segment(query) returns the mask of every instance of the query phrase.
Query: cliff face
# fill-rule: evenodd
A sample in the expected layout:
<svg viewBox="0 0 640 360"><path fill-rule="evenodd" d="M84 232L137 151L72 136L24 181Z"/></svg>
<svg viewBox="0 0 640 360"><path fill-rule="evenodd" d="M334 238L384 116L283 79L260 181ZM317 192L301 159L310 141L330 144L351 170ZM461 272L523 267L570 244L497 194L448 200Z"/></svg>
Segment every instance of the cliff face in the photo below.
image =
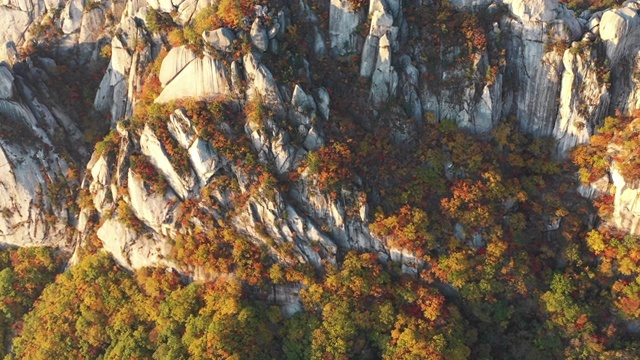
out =
<svg viewBox="0 0 640 360"><path fill-rule="evenodd" d="M308 154L330 146L320 124L340 120L336 105L346 94L329 87L339 81L365 82L368 91L358 103L365 104L372 119L390 116L397 132L392 135L397 144L411 144L415 122L452 121L474 133L489 134L503 118L516 117L521 130L537 137L555 137L557 157L566 158L574 145L587 142L606 115L618 109L628 114L640 106L640 82L636 78L640 40L640 4L629 0L621 8L577 15L554 0L452 1L451 17L477 11L484 22L470 23L465 35L457 39L443 28L429 34L431 2L405 3L393 0L374 0L356 10L345 0L257 6L242 20L248 31L225 28L206 29L201 35L206 44L203 50L184 45L169 48L166 38L149 29L149 12L173 12L177 26L189 24L199 10L209 7L208 1L160 2L22 2L0 6L0 16L8 25L0 28L1 59L7 62L0 67L0 182L4 189L0 195L0 241L19 245L54 244L72 250L95 234L121 263L134 268L158 264L174 267L172 248L176 237L194 236L227 226L268 249L273 257L286 263L291 256L315 266L336 261L344 249L370 250L413 267L412 253L390 247L369 232L371 217L362 179L356 178L332 191L325 190L312 170ZM114 131L91 156L82 137L83 123L68 107L62 106L46 80L61 67L45 56L19 57L46 42L57 63L92 67L109 48L108 66L92 96L96 122L110 123ZM640 204L614 172L615 204L619 227L637 234ZM223 143L210 136L185 102L185 98L216 100L224 109L211 128L228 141ZM140 122L142 106L150 112L160 107L169 114L162 125ZM324 61L348 69L348 79L332 79L330 70L317 66ZM154 66L158 90L150 102L144 86ZM277 187L261 168L269 168L277 179L293 178L288 189ZM81 210L66 206L67 197L72 202L82 192ZM201 278L210 276L194 265L184 269ZM292 39L309 51L286 47ZM288 78L284 79L281 62L287 63ZM84 169L83 181L73 180Z"/></svg>
<svg viewBox="0 0 640 360"><path fill-rule="evenodd" d="M82 134L77 126L58 104L58 99L50 96L50 88L45 82L49 76L29 61L11 71L5 62L0 68L1 85L0 98L0 113L2 138L0 144L2 199L2 217L0 221L0 237L4 243L20 245L45 245L49 244L67 247L71 246L73 234L72 227L76 222L74 210L68 207L74 200L79 185L73 174L77 173L79 164L88 154L87 148L82 145ZM80 146L69 146L68 142L74 142Z"/></svg>

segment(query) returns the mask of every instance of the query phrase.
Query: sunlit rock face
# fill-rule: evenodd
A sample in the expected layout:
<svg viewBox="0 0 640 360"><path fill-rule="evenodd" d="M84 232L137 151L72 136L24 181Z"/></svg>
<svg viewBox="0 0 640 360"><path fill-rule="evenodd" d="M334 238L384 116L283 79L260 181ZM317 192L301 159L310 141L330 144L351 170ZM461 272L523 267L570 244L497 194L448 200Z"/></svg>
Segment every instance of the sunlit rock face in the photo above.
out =
<svg viewBox="0 0 640 360"><path fill-rule="evenodd" d="M614 225L620 229L626 230L635 235L640 235L640 187L637 181L632 183L628 183L615 167L615 163L611 173L612 183L615 188L614 210L612 217Z"/></svg>
<svg viewBox="0 0 640 360"><path fill-rule="evenodd" d="M220 60L214 59L209 56L198 58L193 54L189 55L189 50L182 48L174 48L163 62L161 72L162 78L159 80L164 83L164 88L162 92L155 101L159 103L165 103L172 100L190 97L222 96L230 93L230 79L226 68ZM162 69L166 69L163 73Z"/></svg>
<svg viewBox="0 0 640 360"><path fill-rule="evenodd" d="M77 180L66 180L71 169L70 158L60 154L68 150L55 136L60 132L65 133L69 141L78 141L78 145L73 153L80 158L87 155L87 149L81 145L82 133L54 101L45 94L38 98L35 87L25 81L27 76L41 90L48 90L38 73L29 69L22 69L18 75L5 64L0 65L0 169L0 212L0 242L21 246L44 245L56 245L69 250L73 245L68 229L76 223L75 215L66 207L73 202L72 186L77 186Z"/></svg>
<svg viewBox="0 0 640 360"><path fill-rule="evenodd" d="M558 140L557 147L557 154L564 159L577 144L588 143L590 136L594 134L596 128L607 113L610 102L610 95L606 84L600 79L596 69L591 65L595 55L591 49L580 49L581 44L575 44L572 48L565 51L563 58L564 71L562 75L562 79L558 113L552 135Z"/></svg>
<svg viewBox="0 0 640 360"><path fill-rule="evenodd" d="M356 51L358 44L358 37L356 33L356 29L360 23L363 15L360 11L354 11L347 0L331 0L330 4L329 27L329 35L332 53L339 55L345 55Z"/></svg>

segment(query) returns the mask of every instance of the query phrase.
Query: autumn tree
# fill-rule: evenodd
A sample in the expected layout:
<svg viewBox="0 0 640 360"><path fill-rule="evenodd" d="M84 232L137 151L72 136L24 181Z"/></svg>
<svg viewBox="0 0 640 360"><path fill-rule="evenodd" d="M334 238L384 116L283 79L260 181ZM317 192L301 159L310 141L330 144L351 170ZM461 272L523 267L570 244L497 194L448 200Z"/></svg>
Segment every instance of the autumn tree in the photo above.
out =
<svg viewBox="0 0 640 360"><path fill-rule="evenodd" d="M0 356L6 355L5 345L9 344L12 338L19 333L22 326L22 317L33 305L45 287L54 280L56 274L61 271L61 258L54 249L42 247L17 248L19 249L9 248L0 251L0 352Z"/></svg>
<svg viewBox="0 0 640 360"><path fill-rule="evenodd" d="M150 357L152 346L147 336L149 329L147 307L135 282L104 252L86 258L69 271L57 278L55 282L46 288L36 306L24 319L24 326L20 336L15 340L13 350L18 358L42 359L75 357L94 358L101 356L116 358L130 357L141 358Z"/></svg>

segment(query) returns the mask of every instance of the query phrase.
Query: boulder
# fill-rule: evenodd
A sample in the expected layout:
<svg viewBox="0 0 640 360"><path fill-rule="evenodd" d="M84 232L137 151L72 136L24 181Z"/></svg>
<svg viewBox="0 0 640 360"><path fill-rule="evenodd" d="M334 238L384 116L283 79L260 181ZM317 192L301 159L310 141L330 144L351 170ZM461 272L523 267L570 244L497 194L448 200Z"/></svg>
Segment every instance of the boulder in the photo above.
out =
<svg viewBox="0 0 640 360"><path fill-rule="evenodd" d="M135 215L135 216L157 232L162 232L162 225L171 207L170 201L174 201L178 200L170 189L166 194L150 193L146 190L144 182L140 177L129 170L127 185L129 197L129 204Z"/></svg>
<svg viewBox="0 0 640 360"><path fill-rule="evenodd" d="M211 178L225 163L215 151L211 145L211 144L198 137L194 141L190 148L188 150L189 156L193 167L202 185L206 184Z"/></svg>
<svg viewBox="0 0 640 360"><path fill-rule="evenodd" d="M610 96L606 86L599 81L596 69L592 67L590 50L582 53L575 53L571 51L566 51L563 58L564 71L562 76L561 91L559 97L559 110L553 131L553 136L558 140L557 147L557 155L561 158L567 158L572 148L579 144L588 143L590 137L593 133L600 119L604 118L609 107Z"/></svg>
<svg viewBox="0 0 640 360"><path fill-rule="evenodd" d="M509 5L511 12L523 22L534 22L538 21L543 22L548 22L556 18L557 11L559 6L558 0L504 0L503 2Z"/></svg>
<svg viewBox="0 0 640 360"><path fill-rule="evenodd" d="M317 93L317 101L318 109L319 113L323 116L325 120L329 120L330 108L330 98L329 94L327 90L323 88L318 88Z"/></svg>
<svg viewBox="0 0 640 360"><path fill-rule="evenodd" d="M623 6L637 11L640 10L640 4L638 1L632 0L628 0L623 3Z"/></svg>
<svg viewBox="0 0 640 360"><path fill-rule="evenodd" d="M13 83L14 79L13 75L10 70L6 66L0 65L0 99L9 99L13 97L14 91L14 87Z"/></svg>
<svg viewBox="0 0 640 360"><path fill-rule="evenodd" d="M398 17L402 15L402 11L401 0L371 0L369 3L369 15L371 16L374 12L378 10L382 10L390 14L394 19L398 20Z"/></svg>
<svg viewBox="0 0 640 360"><path fill-rule="evenodd" d="M586 30L593 33L594 34L599 35L599 28L601 19L598 17L594 16L589 20L585 26Z"/></svg>
<svg viewBox="0 0 640 360"><path fill-rule="evenodd" d="M422 107L420 97L418 92L420 71L413 65L410 56L404 55L397 61L404 70L400 72L399 83L402 95L403 106L406 112L406 115L417 120L422 120Z"/></svg>
<svg viewBox="0 0 640 360"><path fill-rule="evenodd" d="M356 30L360 23L361 19L360 12L354 12L351 7L348 1L342 0L331 0L330 4L329 21L329 33L332 52L336 55L342 56L349 53L353 53L356 49L358 36Z"/></svg>
<svg viewBox="0 0 640 360"><path fill-rule="evenodd" d="M398 82L398 76L392 65L391 67L391 54L390 43L386 34L380 39L376 68L372 76L371 95L371 99L375 107L381 105L395 95Z"/></svg>
<svg viewBox="0 0 640 360"><path fill-rule="evenodd" d="M493 129L493 116L492 106L493 102L490 93L490 87L486 85L483 89L482 94L475 107L476 111L473 118L473 131L476 133L487 133Z"/></svg>
<svg viewBox="0 0 640 360"><path fill-rule="evenodd" d="M183 110L179 109L170 115L169 120L167 124L168 129L172 137L177 140L181 147L188 149L192 145L194 140L196 136L195 131L192 125L190 119L186 115Z"/></svg>
<svg viewBox="0 0 640 360"><path fill-rule="evenodd" d="M582 27L578 21L574 18L572 12L567 11L562 13L562 17L558 19L553 22L553 32L561 36L561 38L566 42L570 42L579 39L583 34Z"/></svg>
<svg viewBox="0 0 640 360"><path fill-rule="evenodd" d="M159 79L163 87L165 86L192 61L197 58L196 54L194 53L185 46L180 46L172 48L162 62L159 74Z"/></svg>
<svg viewBox="0 0 640 360"><path fill-rule="evenodd" d="M261 22L260 19L256 18L251 27L250 35L252 43L256 48L262 52L265 52L268 48L269 44L269 40L268 35Z"/></svg>
<svg viewBox="0 0 640 360"><path fill-rule="evenodd" d="M313 29L313 46L314 54L321 57L326 55L327 53L327 49L325 43L325 37L321 31L314 24Z"/></svg>
<svg viewBox="0 0 640 360"><path fill-rule="evenodd" d="M0 6L0 18L3 20L3 24L0 28L0 44L12 43L14 48L16 43L20 43L24 36L31 22L30 14L27 12L5 6ZM3 49L0 50L0 61L10 59L10 57L3 45Z"/></svg>
<svg viewBox="0 0 640 360"><path fill-rule="evenodd" d="M308 132L304 140L303 145L306 150L311 151L315 151L322 147L324 143L324 139L320 135L317 129L313 125Z"/></svg>
<svg viewBox="0 0 640 360"><path fill-rule="evenodd" d="M109 185L110 180L110 176L109 165L106 159L101 154L97 159L90 167L90 171L93 182L103 186Z"/></svg>
<svg viewBox="0 0 640 360"><path fill-rule="evenodd" d="M307 114L316 111L316 105L314 100L311 95L307 95L304 91L300 86L296 84L293 93L291 101L291 106L297 111L301 113L305 113Z"/></svg>
<svg viewBox="0 0 640 360"><path fill-rule="evenodd" d="M638 26L640 22L640 18L635 10L625 7L616 9L605 11L602 16L599 27L600 36L606 46L606 52L612 66L623 56L626 50L639 42Z"/></svg>
<svg viewBox="0 0 640 360"><path fill-rule="evenodd" d="M370 34L377 37L381 37L391 31L391 27L393 26L393 16L382 8L373 12L371 22L370 30Z"/></svg>
<svg viewBox="0 0 640 360"><path fill-rule="evenodd" d="M280 28L281 26L279 22L275 22L269 29L267 34L270 41L271 40L272 40L276 38L276 37L280 32Z"/></svg>
<svg viewBox="0 0 640 360"><path fill-rule="evenodd" d="M162 240L152 236L141 236L125 226L117 220L112 218L106 220L98 230L96 234L103 244L104 250L112 254L115 260L123 266L135 269L145 267L170 266L165 259L170 255L170 246L166 240Z"/></svg>
<svg viewBox="0 0 640 360"><path fill-rule="evenodd" d="M622 230L627 231L633 235L640 235L640 190L636 185L627 183L614 164L611 171L611 178L615 189L614 210L612 216L614 225Z"/></svg>
<svg viewBox="0 0 640 360"><path fill-rule="evenodd" d="M105 23L105 16L104 11L101 7L97 7L84 14L81 24L80 29L80 35L78 39L78 43L95 43L103 35L103 31Z"/></svg>
<svg viewBox="0 0 640 360"><path fill-rule="evenodd" d="M592 14L591 10L585 9L587 10L583 10L579 15L580 20L581 19L588 20L592 17L593 13Z"/></svg>
<svg viewBox="0 0 640 360"><path fill-rule="evenodd" d="M221 51L228 52L233 52L233 42L235 39L235 35L233 31L227 28L220 28L215 30L209 31L204 31L202 35L204 41L210 45L214 48Z"/></svg>
<svg viewBox="0 0 640 360"><path fill-rule="evenodd" d="M222 61L206 55L202 58L194 59L185 66L165 87L161 93L154 102L161 103L165 103L177 99L188 97L203 97L229 94L231 92L229 75L227 74L227 70Z"/></svg>
<svg viewBox="0 0 640 360"><path fill-rule="evenodd" d="M260 62L256 56L251 52L243 57L243 60L245 72L245 77L249 82L249 87L247 90L247 94L248 98L252 98L257 95L261 97L261 100L275 111L277 116L281 117L285 115L284 106L277 84L274 79L272 74L266 66Z"/></svg>
<svg viewBox="0 0 640 360"><path fill-rule="evenodd" d="M61 15L62 26L61 27L64 34L70 34L78 30L82 24L84 4L82 0L70 0L66 5Z"/></svg>
<svg viewBox="0 0 640 360"><path fill-rule="evenodd" d="M282 9L278 11L277 17L277 21L279 25L278 27L278 31L276 35L276 37L280 39L280 40L284 39L285 35L286 32L288 27L291 26L291 15L289 10L288 7L283 7Z"/></svg>
<svg viewBox="0 0 640 360"><path fill-rule="evenodd" d="M268 6L264 5L255 5L254 7L254 11L257 18L263 18L268 16L269 15L269 11Z"/></svg>
<svg viewBox="0 0 640 360"><path fill-rule="evenodd" d="M177 5L178 15L177 22L184 25L190 22L193 18L195 14L204 9L209 8L214 4L218 2L218 0L180 0L173 2L172 9L168 11L174 10Z"/></svg>
<svg viewBox="0 0 640 360"><path fill-rule="evenodd" d="M582 41L592 42L596 41L597 37L598 36L591 32L586 32L583 36L581 40Z"/></svg>
<svg viewBox="0 0 640 360"><path fill-rule="evenodd" d="M276 139L272 139L271 146L271 151L273 155L275 164L275 169L278 174L281 175L288 173L291 169L295 160L296 151L289 143L288 134L284 132L277 133Z"/></svg>
<svg viewBox="0 0 640 360"><path fill-rule="evenodd" d="M131 100L128 93L128 87L126 74L129 74L133 60L127 48L118 37L113 37L111 44L112 50L111 61L104 76L100 84L94 100L94 108L101 111L106 111L110 110L112 121L116 121L124 117L127 112L127 106Z"/></svg>
<svg viewBox="0 0 640 360"><path fill-rule="evenodd" d="M113 69L111 63L110 63L106 70L104 75L98 87L94 101L93 107L98 111L105 112L110 110L113 99L113 89L111 85L111 81Z"/></svg>
<svg viewBox="0 0 640 360"><path fill-rule="evenodd" d="M377 54L379 45L379 37L371 35L367 35L363 48L361 59L360 70L360 76L368 78L372 75L375 68L377 58Z"/></svg>
<svg viewBox="0 0 640 360"><path fill-rule="evenodd" d="M225 164L216 153L210 143L197 136L196 132L192 125L190 120L186 115L183 110L176 110L170 117L168 124L168 129L173 138L177 140L181 147L187 150L189 155L192 166L202 185L206 184L211 177Z"/></svg>
<svg viewBox="0 0 640 360"><path fill-rule="evenodd" d="M93 203L95 208L99 213L103 213L106 207L109 205L107 199L107 193L110 193L109 185L110 185L111 176L108 163L103 156L99 156L93 164L88 164L87 167L90 171L92 176L92 181L89 187L90 194L92 195Z"/></svg>

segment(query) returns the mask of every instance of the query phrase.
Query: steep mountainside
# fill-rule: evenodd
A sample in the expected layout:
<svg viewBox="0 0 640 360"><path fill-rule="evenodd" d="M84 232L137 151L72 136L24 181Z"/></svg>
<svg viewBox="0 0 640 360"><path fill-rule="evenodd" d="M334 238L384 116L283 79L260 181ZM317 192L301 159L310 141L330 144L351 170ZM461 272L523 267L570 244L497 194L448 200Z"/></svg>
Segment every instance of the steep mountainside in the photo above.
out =
<svg viewBox="0 0 640 360"><path fill-rule="evenodd" d="M192 232L183 216L197 209L231 226L257 243L292 244L295 255L317 267L323 258L334 262L339 249L361 249L391 256L395 253L383 239L370 234L371 208L380 205L379 190L359 173L328 174L329 179L319 179L312 163L313 155L343 151L330 131L341 131L339 121L350 121L367 130L387 123L391 142L411 153L428 125L448 120L473 133L488 134L505 119L515 118L523 133L556 139L554 154L562 160L576 144L585 143L607 115L617 109L630 115L637 106L639 88L635 73L640 43L637 4L629 0L622 8L576 14L554 1L452 2L450 6L372 0L368 6L346 1L255 4L241 1L238 12L214 13L205 3L28 3L2 6L12 24L2 29L6 63L2 70L3 159L2 241L17 244L57 244L72 250L95 232L107 249L129 267L170 263L172 237ZM618 192L626 189L624 204L617 200L613 223L635 233L638 212L635 190L619 175L609 180ZM50 84L73 81L81 67L94 78L104 67L104 55L109 62L90 110L85 99L96 91L85 82L60 90ZM114 129L89 158L83 130L104 128L107 123ZM204 106L187 98L215 101L213 118L195 119ZM80 195L82 209L67 205ZM218 187L220 180L233 187ZM74 176L83 175L82 185Z"/></svg>
<svg viewBox="0 0 640 360"><path fill-rule="evenodd" d="M307 281L311 274L337 279L355 269L356 253L375 254L375 261L363 254L366 271L378 271L376 260L434 286L449 301L463 303L461 316L481 323L504 324L501 334L521 329L505 319L512 315L525 322L537 312L525 299L536 295L553 321L561 317L561 303L599 288L563 283L598 278L616 300L600 307L612 313L590 312L575 304L572 320L557 326L579 333L587 355L603 349L616 350L612 326L636 335L640 313L637 238L640 233L640 125L640 1L568 2L575 12L556 0L369 0L334 0L30 1L0 4L0 106L0 243L22 246L55 246L84 268L111 266L106 259L82 260L102 247L124 268L164 267L197 281L237 278L255 287L270 279L268 300L282 305L287 317L312 304L322 304ZM474 356L503 349L497 334L474 334L495 349L473 348ZM513 345L512 356L527 352L525 346ZM500 309L486 310L483 303L499 303ZM522 302L516 311L509 301Z"/></svg>

